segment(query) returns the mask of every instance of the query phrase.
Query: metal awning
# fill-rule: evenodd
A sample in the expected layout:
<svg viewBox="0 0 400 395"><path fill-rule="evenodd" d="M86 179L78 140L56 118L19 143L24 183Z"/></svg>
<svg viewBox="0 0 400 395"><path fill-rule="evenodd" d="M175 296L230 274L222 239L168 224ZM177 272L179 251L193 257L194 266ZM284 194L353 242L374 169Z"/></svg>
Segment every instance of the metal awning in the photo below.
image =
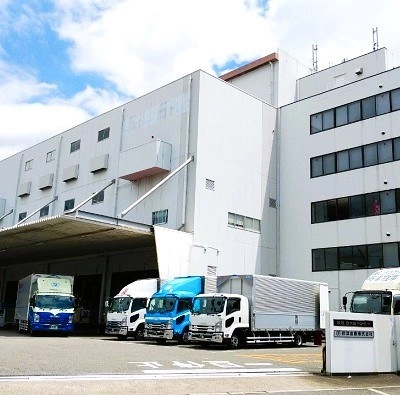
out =
<svg viewBox="0 0 400 395"><path fill-rule="evenodd" d="M15 264L69 258L88 255L109 253L156 245L152 226L132 222L112 217L108 217L81 211L76 212L42 219L36 221L7 228L0 229L0 267Z"/></svg>

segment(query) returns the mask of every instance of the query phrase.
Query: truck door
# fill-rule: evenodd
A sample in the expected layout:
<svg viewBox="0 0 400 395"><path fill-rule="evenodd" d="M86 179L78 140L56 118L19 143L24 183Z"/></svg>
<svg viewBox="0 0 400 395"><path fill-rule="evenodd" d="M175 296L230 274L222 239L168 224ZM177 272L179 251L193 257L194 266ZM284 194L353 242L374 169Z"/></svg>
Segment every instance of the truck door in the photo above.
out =
<svg viewBox="0 0 400 395"><path fill-rule="evenodd" d="M225 325L226 327L230 327L235 321L236 318L236 322L240 322L241 320L240 314L241 306L241 299L239 298L229 298L228 300L227 298L226 309L226 315L227 317Z"/></svg>

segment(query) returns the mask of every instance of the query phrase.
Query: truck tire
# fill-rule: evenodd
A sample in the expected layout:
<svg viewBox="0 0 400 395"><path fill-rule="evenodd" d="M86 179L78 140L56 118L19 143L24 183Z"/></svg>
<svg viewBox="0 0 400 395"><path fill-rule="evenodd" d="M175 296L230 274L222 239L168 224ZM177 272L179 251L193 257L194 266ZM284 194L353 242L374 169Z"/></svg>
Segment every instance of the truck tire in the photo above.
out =
<svg viewBox="0 0 400 395"><path fill-rule="evenodd" d="M304 337L302 333L296 332L298 333L295 333L293 342L296 347L301 347L304 343Z"/></svg>
<svg viewBox="0 0 400 395"><path fill-rule="evenodd" d="M188 344L190 342L189 339L189 334L188 329L185 329L182 334L183 335L180 335L178 342L181 344Z"/></svg>
<svg viewBox="0 0 400 395"><path fill-rule="evenodd" d="M232 338L228 339L228 347L231 349L236 349L240 347L241 345L241 338L238 332L234 332L231 337Z"/></svg>
<svg viewBox="0 0 400 395"><path fill-rule="evenodd" d="M134 336L134 338L137 342L138 341L144 340L144 327L145 326L141 325L136 329Z"/></svg>

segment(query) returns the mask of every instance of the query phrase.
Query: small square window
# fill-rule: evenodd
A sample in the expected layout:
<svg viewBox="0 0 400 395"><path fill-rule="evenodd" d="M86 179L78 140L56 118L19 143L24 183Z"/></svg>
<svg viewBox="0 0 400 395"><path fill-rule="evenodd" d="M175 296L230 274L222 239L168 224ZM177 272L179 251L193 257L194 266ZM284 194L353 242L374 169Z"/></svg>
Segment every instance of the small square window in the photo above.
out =
<svg viewBox="0 0 400 395"><path fill-rule="evenodd" d="M168 209L166 209L164 210L156 211L152 213L152 223L153 225L162 224L166 224L168 221Z"/></svg>
<svg viewBox="0 0 400 395"><path fill-rule="evenodd" d="M49 214L49 207L48 205L40 209L40 213L39 216L41 217L48 216Z"/></svg>
<svg viewBox="0 0 400 395"><path fill-rule="evenodd" d="M26 161L25 164L25 171L31 170L33 167L33 159Z"/></svg>
<svg viewBox="0 0 400 395"><path fill-rule="evenodd" d="M24 219L25 217L26 219L27 213L28 212L21 212L20 214L19 212L18 218L18 222Z"/></svg>
<svg viewBox="0 0 400 395"><path fill-rule="evenodd" d="M70 200L66 200L64 204L64 211L68 211L73 209L74 208L75 200L76 199L68 199Z"/></svg>
<svg viewBox="0 0 400 395"><path fill-rule="evenodd" d="M46 156L46 163L50 162L55 160L55 153L56 151L54 150L49 152L48 152Z"/></svg>
<svg viewBox="0 0 400 395"><path fill-rule="evenodd" d="M109 129L109 127L99 131L98 134L98 142L99 142L108 138L109 138L110 127Z"/></svg>
<svg viewBox="0 0 400 395"><path fill-rule="evenodd" d="M73 142L72 141L70 149L70 153L74 152L80 149L80 146L81 140L78 140Z"/></svg>
<svg viewBox="0 0 400 395"><path fill-rule="evenodd" d="M92 204L95 204L100 203L104 201L104 190L100 192L95 195L92 199Z"/></svg>

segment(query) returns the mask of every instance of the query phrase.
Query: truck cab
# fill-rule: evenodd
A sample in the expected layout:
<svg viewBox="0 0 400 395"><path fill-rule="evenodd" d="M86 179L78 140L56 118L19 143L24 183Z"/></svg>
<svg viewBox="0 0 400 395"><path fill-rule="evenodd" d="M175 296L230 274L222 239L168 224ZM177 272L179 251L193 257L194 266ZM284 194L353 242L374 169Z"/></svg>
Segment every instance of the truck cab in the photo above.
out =
<svg viewBox="0 0 400 395"><path fill-rule="evenodd" d="M145 316L145 339L154 340L159 343L164 343L168 340L177 340L185 344L188 340L188 335L190 320L190 311L192 304L193 298L204 289L204 278L200 276L190 276L186 277L177 277L165 283L151 298Z"/></svg>
<svg viewBox="0 0 400 395"><path fill-rule="evenodd" d="M189 336L190 340L201 342L210 342L220 344L225 343L235 349L244 339L240 336L241 330L249 327L249 301L245 296L237 294L201 294L194 298L193 305L191 312L191 322Z"/></svg>
<svg viewBox="0 0 400 395"><path fill-rule="evenodd" d="M142 279L133 282L124 287L111 301L106 302L107 312L107 320L105 330L105 335L117 336L119 340L124 340L131 336L136 340L143 340L144 336L144 317L150 298L159 288L159 279Z"/></svg>
<svg viewBox="0 0 400 395"><path fill-rule="evenodd" d="M351 303L350 301L349 311L355 313L365 313L391 315L400 315L400 268L389 268L380 270L370 275L364 282L361 289L352 293ZM347 298L346 294L343 298L343 304L346 311Z"/></svg>

